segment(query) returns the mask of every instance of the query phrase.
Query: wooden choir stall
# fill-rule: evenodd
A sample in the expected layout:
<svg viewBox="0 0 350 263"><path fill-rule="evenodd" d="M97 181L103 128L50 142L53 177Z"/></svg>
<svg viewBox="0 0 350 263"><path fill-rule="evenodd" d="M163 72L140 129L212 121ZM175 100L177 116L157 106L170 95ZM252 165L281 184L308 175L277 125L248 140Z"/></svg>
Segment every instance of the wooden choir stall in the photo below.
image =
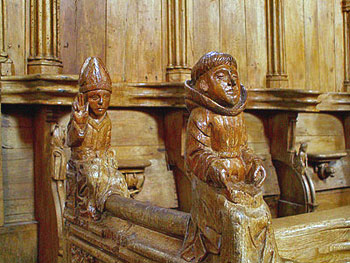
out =
<svg viewBox="0 0 350 263"><path fill-rule="evenodd" d="M1 145L0 196L0 262L38 262L43 263L96 262L232 262L350 262L350 0L268 0L260 1L238 0L78 0L0 0Z"/></svg>

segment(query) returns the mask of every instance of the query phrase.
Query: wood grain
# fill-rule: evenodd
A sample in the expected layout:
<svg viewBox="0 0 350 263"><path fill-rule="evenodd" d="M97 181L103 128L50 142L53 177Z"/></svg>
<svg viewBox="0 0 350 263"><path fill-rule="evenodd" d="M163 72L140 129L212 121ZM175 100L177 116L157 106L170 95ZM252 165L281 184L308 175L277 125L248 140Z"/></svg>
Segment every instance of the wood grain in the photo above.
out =
<svg viewBox="0 0 350 263"><path fill-rule="evenodd" d="M318 34L320 33L318 27L318 10L317 6L320 1L314 1L304 0L304 17L305 39L305 68L307 69L305 72L305 89L312 89L316 90L319 89L320 82L319 75L319 68L312 66L319 63L319 54L318 56L319 43Z"/></svg>
<svg viewBox="0 0 350 263"><path fill-rule="evenodd" d="M346 206L350 205L350 189L348 188L343 188L345 189L340 189L332 191L327 191L317 192L316 196L318 205L317 210L318 211L327 210L332 209L338 207Z"/></svg>
<svg viewBox="0 0 350 263"><path fill-rule="evenodd" d="M286 25L285 29L286 47L286 63L289 79L289 87L295 89L305 89L305 74L306 70L305 66L304 29L304 15L303 0L296 0L294 1L285 1L285 20Z"/></svg>
<svg viewBox="0 0 350 263"><path fill-rule="evenodd" d="M319 90L324 91L335 91L335 57L334 34L334 1L323 1L322 4L318 4L318 14L319 38L319 59L320 81L320 85ZM331 30L328 29L331 28Z"/></svg>
<svg viewBox="0 0 350 263"><path fill-rule="evenodd" d="M261 88L266 87L267 59L266 27L265 3L262 1L252 2L254 1L245 1L245 21L246 33L247 64L247 83L243 84L248 88Z"/></svg>
<svg viewBox="0 0 350 263"><path fill-rule="evenodd" d="M33 222L24 223L8 224L3 227L0 227L0 262L26 263L36 263L38 254L37 249L37 223L32 221Z"/></svg>
<svg viewBox="0 0 350 263"><path fill-rule="evenodd" d="M79 74L79 65L76 60L77 58L77 30L79 26L77 19L77 1L61 1L60 11L61 45L61 55L63 66L63 74Z"/></svg>
<svg viewBox="0 0 350 263"><path fill-rule="evenodd" d="M246 21L245 12L245 1L236 0L232 1L228 0L221 0L220 3L220 16L221 44L221 52L227 53L232 55L237 61L238 67L238 71L240 75L240 80L243 85L248 82L247 69L247 38L246 26L245 19Z"/></svg>
<svg viewBox="0 0 350 263"><path fill-rule="evenodd" d="M221 47L220 11L220 1L195 0L193 5L194 15L194 44L192 52L193 56L193 61L196 63L201 56L210 51L220 51Z"/></svg>
<svg viewBox="0 0 350 263"><path fill-rule="evenodd" d="M334 45L335 55L334 59L335 79L335 85L334 90L335 92L339 92L343 91L344 71L344 44L343 26L344 28L343 20L343 16L342 11L340 7L341 3L337 0L333 0L334 16Z"/></svg>
<svg viewBox="0 0 350 263"><path fill-rule="evenodd" d="M105 30L106 32L106 0L102 0L97 2L93 2L86 0L82 0L80 1L76 1L76 8L77 12L76 16L77 24L77 30L76 34L77 38L76 49L76 60L75 62L79 69L80 67L87 57L92 56L96 56L102 59L104 63L106 59L105 46L106 48Z"/></svg>
<svg viewBox="0 0 350 263"><path fill-rule="evenodd" d="M13 62L14 68L14 74L19 75L26 74L26 30L25 26L26 20L26 13L25 15L26 6L25 1L21 0L16 0L6 3L7 10L5 10L7 13L7 25L5 25L6 30L5 43L6 49L8 53L9 57Z"/></svg>

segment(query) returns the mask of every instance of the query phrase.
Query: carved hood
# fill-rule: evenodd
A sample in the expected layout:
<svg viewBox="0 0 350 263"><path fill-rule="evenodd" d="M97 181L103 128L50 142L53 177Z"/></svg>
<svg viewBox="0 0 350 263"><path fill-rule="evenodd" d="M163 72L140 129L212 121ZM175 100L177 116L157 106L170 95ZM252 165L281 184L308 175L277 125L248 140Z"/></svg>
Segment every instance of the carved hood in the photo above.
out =
<svg viewBox="0 0 350 263"><path fill-rule="evenodd" d="M216 102L204 94L190 86L190 82L188 79L185 83L185 103L189 111L191 111L195 108L200 106L208 109L213 112L217 114L229 116L234 116L239 114L245 109L247 101L247 91L245 87L241 84L241 94L239 102L234 106L230 108L221 105Z"/></svg>

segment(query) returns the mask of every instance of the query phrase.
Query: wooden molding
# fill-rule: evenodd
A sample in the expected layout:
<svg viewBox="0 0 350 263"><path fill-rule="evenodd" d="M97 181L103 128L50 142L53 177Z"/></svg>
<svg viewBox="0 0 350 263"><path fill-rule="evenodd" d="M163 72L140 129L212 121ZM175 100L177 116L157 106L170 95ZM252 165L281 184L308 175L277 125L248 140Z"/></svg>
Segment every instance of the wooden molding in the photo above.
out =
<svg viewBox="0 0 350 263"><path fill-rule="evenodd" d="M343 23L344 43L344 80L343 85L344 91L350 91L350 1L348 0L343 0L342 3L343 19Z"/></svg>
<svg viewBox="0 0 350 263"><path fill-rule="evenodd" d="M34 74L33 75L13 76L5 76L1 77L1 89L2 97L1 99L3 104L31 104L54 105L63 105L70 106L74 98L78 91L77 80L78 82L78 75L58 75ZM350 93L322 93L318 91L290 89L257 89L253 88L248 90L249 92L247 110L283 110L309 112L326 111L350 111ZM127 83L113 83L112 87L111 107L184 107L184 84L180 82L138 83Z"/></svg>
<svg viewBox="0 0 350 263"><path fill-rule="evenodd" d="M60 59L59 48L59 14L60 0L44 1L46 0L30 0L30 55L28 58L28 73L31 74L39 73L54 74L62 73L62 63Z"/></svg>
<svg viewBox="0 0 350 263"><path fill-rule="evenodd" d="M189 20L188 16L189 4L189 0L167 0L167 6L168 46L168 64L166 73L167 81L172 82L181 82L186 80L190 78L190 69L188 66L187 56L188 48L188 43L189 39L188 34Z"/></svg>
<svg viewBox="0 0 350 263"><path fill-rule="evenodd" d="M288 78L286 70L285 61L285 55L284 24L284 11L283 0L266 0L267 38L267 61L268 71L266 77L266 84L268 88L283 88L287 87L288 83Z"/></svg>

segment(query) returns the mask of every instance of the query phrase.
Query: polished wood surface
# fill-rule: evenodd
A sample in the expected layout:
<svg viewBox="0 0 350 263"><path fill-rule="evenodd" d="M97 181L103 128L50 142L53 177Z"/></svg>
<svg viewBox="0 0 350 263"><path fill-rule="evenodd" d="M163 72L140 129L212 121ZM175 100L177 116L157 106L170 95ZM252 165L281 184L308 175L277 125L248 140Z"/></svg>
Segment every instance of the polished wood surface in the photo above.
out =
<svg viewBox="0 0 350 263"><path fill-rule="evenodd" d="M236 61L231 55L215 52L209 52L201 57L192 69L191 74L191 80L185 82L185 103L190 114L187 125L185 153L185 163L186 175L191 181L192 196L191 215L181 255L187 262L201 262L207 260L207 262L242 262L255 261L284 262L279 257L271 224L271 213L263 199L261 187L267 176L262 160L248 147L246 128L243 113L247 101L247 91L240 82Z"/></svg>
<svg viewBox="0 0 350 263"><path fill-rule="evenodd" d="M307 172L314 185L315 209L322 210L348 204L349 175L350 169L348 155L326 163L335 173L321 180L316 170L324 166L320 156L328 156L349 150L349 126L350 97L348 93L349 65L349 1L331 0L262 1L258 2L235 0L124 1L104 0L93 3L89 1L1 0L0 5L0 56L2 119L2 171L3 193L0 197L4 226L13 221L16 229L20 221L31 222L34 218L39 221L38 243L40 261L56 262L58 244L56 231L57 215L51 195L52 177L47 171L51 126L57 123L64 128L69 121L70 107L78 91L78 74L81 65L87 56L99 56L111 72L112 90L109 113L112 123L112 148L117 150L117 160L149 161L151 165L142 172L146 179L136 199L169 208L177 208L189 212L191 206L190 181L184 176L184 156L187 115L184 102L184 84L179 82L189 78L189 70L200 56L212 49L233 54L238 62L241 81L249 90L246 118L249 145L262 159L269 176L263 188L264 198L269 205L273 216L278 214L280 201L299 184L298 196L306 208L310 191L301 190L311 182L295 176L293 165L288 159L304 140L309 144L308 152L317 157L315 162L309 162ZM288 85L283 88L272 88L267 80L273 62L277 69L282 68L284 55L284 72L288 77ZM272 133L274 116L280 113L289 113L296 122ZM149 257L141 257L140 261L148 262L154 254L141 243L133 243L133 251L144 251ZM294 124L294 136L288 137L293 143L291 148L284 147L281 140L291 129ZM288 184L281 184L281 175L292 176ZM290 165L280 170L279 156ZM16 246L19 252L27 244L23 242ZM137 252L129 253L130 258L139 258ZM4 125L4 119L12 119L14 123ZM75 246L72 250L85 254ZM28 74L33 72L51 73L47 74ZM70 156L66 145L63 150ZM270 20L273 15L279 20ZM127 168L126 173L134 170ZM76 244L83 243L75 239Z"/></svg>

